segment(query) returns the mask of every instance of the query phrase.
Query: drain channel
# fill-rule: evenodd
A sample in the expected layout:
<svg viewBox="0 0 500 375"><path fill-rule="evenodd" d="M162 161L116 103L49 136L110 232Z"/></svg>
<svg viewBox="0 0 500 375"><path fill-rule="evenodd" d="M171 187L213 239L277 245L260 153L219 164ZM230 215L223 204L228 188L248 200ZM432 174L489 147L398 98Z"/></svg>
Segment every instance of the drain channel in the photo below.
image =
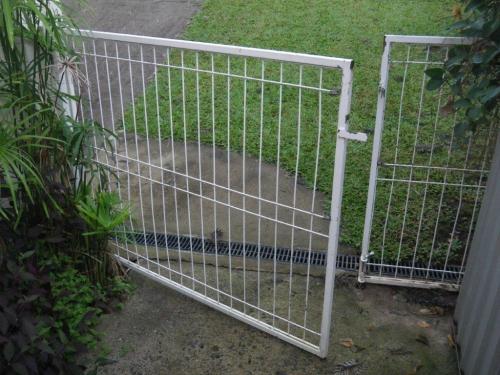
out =
<svg viewBox="0 0 500 375"><path fill-rule="evenodd" d="M177 249L184 251L191 251L199 253L212 254L220 256L225 256L229 255L239 257L256 258L273 261L276 253L276 262L285 263L304 264L322 267L326 266L326 252L322 251L302 249L298 248L293 250L280 247L276 248L264 245L259 246L255 244L246 244L235 242L218 241L217 243L211 240L197 237L179 236L171 234L127 232L126 237L129 242L144 246L157 246L162 248ZM440 270L427 270L424 264L414 264L412 277L416 279L441 280L444 273L444 281L451 282L458 280L461 273L459 266L447 266L446 271ZM410 277L412 263L400 263L399 267L388 265L368 264L369 273L381 273L382 275L393 276L397 269L397 274L402 277ZM337 254L336 268L348 271L357 271L359 267L359 255Z"/></svg>

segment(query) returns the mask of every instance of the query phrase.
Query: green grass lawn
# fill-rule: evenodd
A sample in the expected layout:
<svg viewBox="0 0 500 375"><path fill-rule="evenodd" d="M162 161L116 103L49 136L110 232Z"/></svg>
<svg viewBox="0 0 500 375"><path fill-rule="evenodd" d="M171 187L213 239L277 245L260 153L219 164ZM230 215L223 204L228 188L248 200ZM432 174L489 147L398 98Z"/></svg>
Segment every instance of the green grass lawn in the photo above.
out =
<svg viewBox="0 0 500 375"><path fill-rule="evenodd" d="M352 112L350 119L351 130L371 133L374 126L380 63L385 34L443 35L452 21L451 12L455 0L309 0L207 0L187 28L182 38L190 40L238 45L350 58L355 61ZM172 117L174 138L200 141L236 151L243 151L269 162L277 162L277 123L281 120L280 166L292 172L296 169L297 153L297 105L300 96L296 88L285 88L280 92L279 86L248 81L245 88L242 80L217 75L213 80L210 74L186 71L183 77L179 70L161 68L158 73L157 84L151 81L146 90L146 97L138 97L133 108L128 108L125 118L126 127L144 134L147 128L150 136L156 136L160 125L162 137L170 138L170 117ZM338 96L323 95L320 99L316 91L302 90L301 141L298 169L303 182L330 195L331 187ZM367 144L353 142L349 143L344 191L341 242L354 247L361 246L371 151L371 136ZM208 54L200 54L197 61L194 52L185 52L182 58L179 51L172 51L169 63L208 70L227 71L227 57L217 55L212 62ZM400 229L405 188L394 193L400 200L393 208L400 218L388 227L389 235L397 236ZM319 85L319 69L304 67L302 73L302 83L314 86ZM335 71L324 70L321 87L338 88L340 75ZM265 79L280 81L280 63L266 62L264 68ZM262 62L248 59L246 69L247 76L262 77ZM299 67L286 65L283 80L299 83ZM408 75L408 88L415 93L420 89L421 71ZM314 181L319 119L323 127L320 136L320 163L318 179ZM419 200L410 200L417 214L411 217L407 230L415 232L419 217ZM244 60L236 57L230 63L231 74L244 74ZM385 214L388 188L380 188L377 210ZM414 131L410 130L401 143L402 150L412 147ZM418 102L405 103L405 109L414 114L418 111ZM375 219L374 230L376 239L383 224L383 219ZM436 212L436 206L430 205L425 214ZM246 98L247 110L243 115L242 104ZM405 128L413 129L414 125L409 120ZM319 99L323 109L320 117L318 110ZM283 102L281 112L278 105L281 94ZM246 126L245 144L243 144L243 126ZM426 220L427 230L433 229L430 221ZM195 96L197 84L200 89L200 97ZM388 99L397 104L398 95ZM435 158L444 157L447 152L443 151ZM156 116L158 98L160 117ZM171 99L172 110L170 115L169 95ZM406 247L411 250L413 246L411 242ZM144 101L148 110L144 114ZM265 113L260 117L261 107Z"/></svg>

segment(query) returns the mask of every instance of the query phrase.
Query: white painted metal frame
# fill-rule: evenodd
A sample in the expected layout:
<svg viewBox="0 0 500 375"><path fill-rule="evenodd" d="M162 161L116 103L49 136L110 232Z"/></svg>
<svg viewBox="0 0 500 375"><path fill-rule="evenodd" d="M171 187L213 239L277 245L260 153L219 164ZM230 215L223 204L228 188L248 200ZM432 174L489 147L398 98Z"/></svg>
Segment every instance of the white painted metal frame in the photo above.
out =
<svg viewBox="0 0 500 375"><path fill-rule="evenodd" d="M479 212L479 191L485 188L484 177L488 172L485 167L487 151L485 151L481 169L475 169L467 168L468 155L470 148L470 141L468 146L465 165L461 168L452 168L448 166L432 166L430 162L424 166L413 162L405 164L398 163L397 158L398 147L396 143L396 154L394 163L383 162L385 166L391 166L394 171L398 168L407 168L411 170L409 179L397 179L393 173L392 178L382 178L378 177L386 108L389 75L392 64L404 64L405 68L401 92L399 122L401 122L401 111L403 100L404 87L408 66L415 64L428 64L429 51L434 47L442 48L459 45L470 45L474 39L453 37L386 35L384 41L384 49L381 64L376 119L374 133L369 186L363 236L362 251L359 272L359 282L426 288L440 288L455 291L459 288L463 273L475 215ZM469 233L459 272L457 282L449 282L443 279L447 271L445 262L444 267L435 267L430 258L426 268L417 270L415 263L410 267L384 263L383 259L384 249L372 249L371 242L372 228L376 197L377 185L379 181L408 184L408 190L411 184L442 185L441 200L439 204L440 210L444 192L446 186L455 186L460 188L459 200L461 205L462 192L464 188L476 188L476 195ZM400 61L391 59L391 48L397 44L408 46L408 54L405 60ZM410 57L410 47L427 48L427 61L414 61ZM415 270L426 271L427 277L432 270L442 272L441 280L435 280L413 277ZM443 182L429 181L429 172L433 169L444 170L445 178ZM476 173L480 176L476 185L468 185L464 183L464 172ZM427 179L422 181L412 180L412 172L419 168L424 168L427 172ZM446 176L451 171L462 171L461 183L452 183L447 181ZM380 262L371 259L375 251L382 251L382 258ZM394 274L383 274L381 269L386 266L395 268ZM422 81L419 114L422 110L422 98L424 90L425 74ZM438 103L438 113L434 127L435 135L440 110L445 103ZM425 192L420 217L419 234L423 216L423 208L425 204ZM410 276L398 275L398 270L410 271ZM457 210L453 231L455 230L460 211L460 205ZM379 272L370 272L369 266L379 266ZM494 139L496 130L491 128L488 137ZM433 61L434 66L443 65L444 61ZM408 192L404 215L406 219L408 203ZM453 142L453 134L448 151L449 156ZM416 139L413 148L413 161L415 157ZM450 255L451 239L446 258ZM434 237L435 238L439 219L436 223ZM389 216L389 207L387 211L386 224ZM415 245L414 260L417 249ZM419 124L417 123L417 135Z"/></svg>
<svg viewBox="0 0 500 375"><path fill-rule="evenodd" d="M259 166L259 195L257 196L247 193L243 184L243 192L231 188L229 182L227 187L217 183L215 177L215 164L213 182L202 179L201 175L194 177L188 173L186 163L186 174L175 170L175 160L172 170L163 165L155 165L151 160L149 147L150 141L146 122L146 143L148 147L147 152L148 156L146 161L142 160L137 156L135 158L127 153L127 145L125 145L125 153L117 156L126 163L126 167L119 166L114 154L108 159L108 153L104 146L100 146L94 141L97 161L113 170L118 175L124 175L128 177L128 198L130 201L130 177L138 177L150 183L150 186L157 184L164 188L173 188L175 192L188 194L188 208L189 206L189 196L202 199L209 202L238 210L256 216L259 220L259 229L261 219L269 221L275 225L288 225L293 229L291 250L293 255L293 234L296 229L304 231L312 235L328 237L327 263L325 272L323 305L319 332L314 332L307 328L305 324L307 317L307 300L309 284L309 278L310 256L307 272L308 273L306 299L306 307L304 319L304 325L298 325L288 319L288 329L280 329L274 325L275 319L287 320L277 316L273 308L272 313L264 311L258 306L251 306L259 312L257 317L233 308L233 301L248 305L247 301L240 301L232 295L231 274L230 277L230 286L231 290L230 295L218 289L218 277L216 289L207 284L205 274L205 281L195 280L194 273L192 249L191 253L191 265L193 277L187 276L182 272L182 263L179 249L179 258L180 272L170 268L170 261L175 253L175 249L167 249L168 265L166 266L147 257L142 256L128 244L123 245L117 241L115 245L125 251L126 256L117 255L118 260L127 266L194 299L229 315L303 349L322 357L327 356L330 335L331 321L337 250L339 239L339 229L341 212L343 184L347 141L351 140L366 141L366 134L351 134L348 130L348 121L351 103L351 97L353 73L353 61L345 59L269 50L231 46L171 39L158 38L92 31L81 31L82 40L91 43L92 48L86 50L84 41L81 52L82 62L86 71L89 64L95 63L95 69L97 73L97 92L91 93L93 87L88 90L88 100L92 101L91 95L99 95L99 102L101 118L96 120L100 121L106 126L102 117L103 112L101 95L99 87L99 76L97 58L104 59L107 72L106 76L107 80L102 80L100 84L107 85L111 91L109 67L109 60L118 65L117 78L120 85L121 118L124 116L124 102L122 96L122 92L120 72L120 64L140 64L142 71L142 91L146 90L144 74L144 66L148 65L154 68L154 83L156 87L156 111L159 111L158 96L157 68L168 69L169 105L172 110L172 100L170 89L170 69L174 68L182 70L182 93L184 125L184 142L186 142L186 113L184 83L184 72L196 72L196 81L197 95L199 95L198 74L203 73L211 74L212 80L212 116L214 116L214 76L227 77L228 133L229 139L230 123L230 93L232 79L242 79L245 85L244 96L246 105L247 82L256 81L260 83L263 91L264 84L280 85L280 107L278 120L281 124L281 100L283 87L292 87L299 90L298 139L298 147L300 147L300 94L301 90L313 90L319 94L320 112L321 110L321 93L329 93L331 89L322 87L320 77L320 83L318 87L303 84L302 79L303 66L317 67L322 78L323 69L339 69L342 74L341 88L339 102L337 131L333 178L333 184L330 211L330 222L328 234L315 231L313 227L313 218L323 216L314 212L301 209L295 206L295 197L293 205L285 205L277 201L271 202L260 196L260 164ZM163 180L163 172L161 181L152 178L151 172L154 168L173 174L188 181L185 189L169 183ZM157 62L156 49L154 49L154 60L146 62L143 58L142 45L167 49L166 63ZM216 195L216 188L226 190L230 193L240 194L243 198L243 209L232 205L230 198L225 202L221 202ZM300 79L298 83L284 81L283 77L283 63L297 64L300 69ZM280 77L279 81L265 78L264 71L266 61L276 61L281 63ZM247 76L247 58L261 59L262 63L262 74L260 78ZM231 58L235 56L245 58L244 75L231 73ZM211 69L200 69L198 65L198 52L205 52L211 54L212 64ZM214 71L214 54L227 56L227 72ZM294 220L290 223L278 220L278 207L294 210L293 215ZM196 51L196 68L191 68L184 65L183 51ZM302 227L295 223L295 213L308 213L311 218L309 227ZM260 203L275 203L276 211L274 217L266 215L260 212ZM259 200L259 212L246 211L244 203L246 198ZM181 50L181 62L180 66L173 64L170 58L170 50ZM142 228L136 228L137 231L146 233L144 226L144 216L149 214L143 212L142 193L139 185L139 196L141 202L140 213L142 220ZM140 45L140 60L133 59L130 54L130 44ZM261 98L260 143L260 151L262 152L263 111L264 93ZM314 344L305 339L305 332L312 333L319 336L319 344ZM119 56L117 43L123 43L128 46L128 56ZM202 183L213 187L213 197L203 195L201 188ZM304 329L304 337L299 337L290 332L290 325ZM104 45L104 53L99 54L96 50L96 41L102 41ZM273 324L266 322L260 318L261 313L272 316ZM192 192L189 188L190 184L200 184L200 193ZM297 188L297 172L300 148L297 150L297 164L295 176L295 193ZM207 289L211 289L217 293L217 298L212 298L207 295ZM130 170L128 166L129 161L137 164L138 171ZM290 268L289 310L288 315L290 319L290 303L292 268ZM135 127L135 120L134 91L132 86L132 106ZM140 167L149 169L149 177L141 175ZM219 296L231 298L231 304L221 302ZM198 147L200 147L199 136L199 96L198 99ZM111 109L111 126L115 131L113 113ZM177 282L171 278L175 274L181 278L181 282ZM160 274L160 269L167 270L169 277ZM246 107L243 109L243 126L245 126ZM200 289L194 290L196 285L201 284L204 288L204 292ZM316 175L319 155L319 143L316 159ZM274 264L275 284L276 282L276 254ZM318 140L321 133L321 118L319 122ZM106 156L106 160L100 160L99 157L103 152ZM112 45L111 51L106 50L107 43ZM151 206L153 210L153 193L151 189ZM158 256L158 244L155 244L154 250ZM138 155L137 142L137 134L135 134L136 151ZM231 256L229 256L229 272L231 272ZM217 256L217 251L215 255L216 268L218 271ZM182 282L185 279L191 280L193 284ZM278 194L278 176L276 182L276 194ZM245 272L245 257L243 257L243 272ZM165 203L163 203L163 213L165 222ZM110 93L109 102L113 108L112 98ZM215 119L212 117L212 126L215 127ZM212 145L215 155L215 138ZM132 81L132 69L130 68L130 80ZM144 107L147 108L146 100L144 96ZM137 258L129 257L129 253L136 256ZM203 258L203 267L205 267L205 258ZM278 168L280 160L278 153ZM133 228L132 220L129 225ZM213 220L217 220L216 213ZM260 163L263 157L259 156ZM85 111L81 109L82 116ZM152 266L158 267L156 271ZM171 152L174 157L176 152ZM170 117L173 113L170 109ZM245 147L242 154L245 155ZM121 197L126 201L127 197ZM161 151L161 140L159 146ZM228 177L229 175L229 164L228 166ZM135 259L144 260L140 262ZM156 226L153 221L156 233ZM157 138L161 138L160 133ZM231 242L231 233L229 233L230 238ZM173 138L173 132L170 136ZM245 169L245 163L242 168ZM190 215L190 209L187 214ZM176 233L179 234L179 228Z"/></svg>

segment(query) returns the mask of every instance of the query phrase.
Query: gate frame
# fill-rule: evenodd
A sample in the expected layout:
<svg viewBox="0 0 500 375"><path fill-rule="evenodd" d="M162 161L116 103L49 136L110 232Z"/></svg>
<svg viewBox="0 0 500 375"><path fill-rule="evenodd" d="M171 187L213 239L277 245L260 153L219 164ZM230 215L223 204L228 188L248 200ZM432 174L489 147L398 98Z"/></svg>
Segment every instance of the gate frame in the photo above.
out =
<svg viewBox="0 0 500 375"><path fill-rule="evenodd" d="M332 194L330 210L330 220L326 261L326 270L319 345L315 345L307 341L276 328L271 325L221 303L187 287L149 270L116 254L116 259L126 266L181 293L215 309L322 358L327 357L330 336L337 251L339 242L341 208L347 145L347 140L366 141L368 137L363 133L350 133L348 124L351 104L353 73L354 62L350 59L339 58L281 51L261 49L182 40L85 30L73 33L76 37L81 36L89 39L141 44L146 45L197 51L286 62L298 64L337 69L342 71L341 88L338 113L335 156L333 173Z"/></svg>
<svg viewBox="0 0 500 375"><path fill-rule="evenodd" d="M395 35L384 35L384 48L381 62L376 115L370 171L367 205L365 215L362 245L362 251L359 264L358 281L361 283L370 283L397 286L402 286L424 288L430 289L439 288L451 291L459 291L459 285L436 281L416 280L398 277L387 277L368 274L366 269L369 257L373 254L369 250L377 184L378 164L382 142L386 103L386 94L388 83L390 64L389 58L392 44L396 43L409 44L417 44L444 46L469 45L474 42L475 38L455 37L427 36Z"/></svg>

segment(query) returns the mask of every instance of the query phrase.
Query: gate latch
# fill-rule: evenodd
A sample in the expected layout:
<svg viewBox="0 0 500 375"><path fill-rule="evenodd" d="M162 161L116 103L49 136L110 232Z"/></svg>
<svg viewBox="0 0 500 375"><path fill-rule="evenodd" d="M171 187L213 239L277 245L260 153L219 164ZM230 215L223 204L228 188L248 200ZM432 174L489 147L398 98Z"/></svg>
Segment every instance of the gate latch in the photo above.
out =
<svg viewBox="0 0 500 375"><path fill-rule="evenodd" d="M345 130L341 129L342 130L338 130L338 136L346 139L359 141L364 142L368 141L367 140L367 134L363 133L351 133Z"/></svg>

